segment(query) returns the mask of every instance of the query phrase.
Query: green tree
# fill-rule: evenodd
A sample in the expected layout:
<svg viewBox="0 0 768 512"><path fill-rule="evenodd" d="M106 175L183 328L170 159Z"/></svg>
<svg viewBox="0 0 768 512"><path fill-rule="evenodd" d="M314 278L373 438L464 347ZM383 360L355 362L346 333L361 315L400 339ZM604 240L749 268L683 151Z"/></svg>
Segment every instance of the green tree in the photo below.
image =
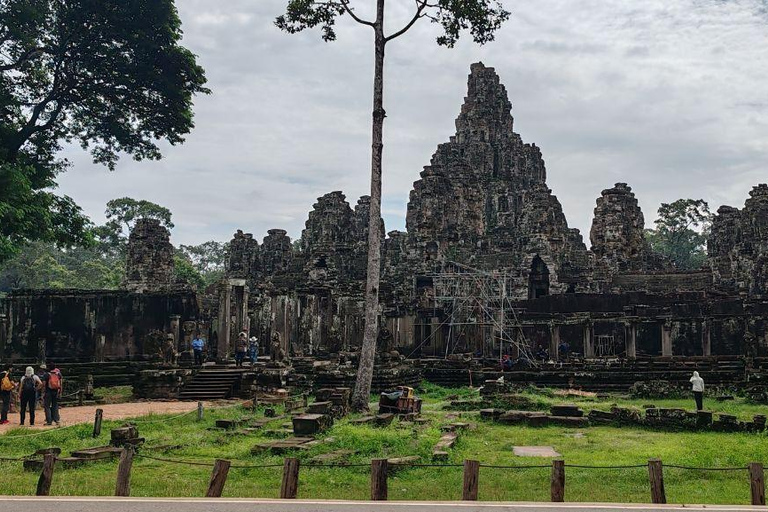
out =
<svg viewBox="0 0 768 512"><path fill-rule="evenodd" d="M228 243L222 243L213 240L197 245L180 245L178 251L195 269L202 279L202 284L201 288L205 288L221 279L225 272L226 256L228 248Z"/></svg>
<svg viewBox="0 0 768 512"><path fill-rule="evenodd" d="M124 246L137 220L143 218L156 219L169 230L173 229L172 214L169 209L149 201L124 197L111 200L107 203L106 213L107 223L95 231L101 241L114 246Z"/></svg>
<svg viewBox="0 0 768 512"><path fill-rule="evenodd" d="M57 157L62 141L75 142L91 152L94 160L114 169L120 153L130 154L136 160L161 158L157 140L178 144L193 127L192 99L195 94L208 92L204 72L191 52L179 44L182 36L181 25L173 0L0 0L0 261L9 258L28 240L45 240L68 246L88 242L88 222L71 198L54 194L56 176L68 166L68 161Z"/></svg>
<svg viewBox="0 0 768 512"><path fill-rule="evenodd" d="M186 283L198 290L203 289L206 285L205 279L192 262L186 257L177 251L174 255L174 276L176 281Z"/></svg>
<svg viewBox="0 0 768 512"><path fill-rule="evenodd" d="M655 222L656 228L646 230L645 235L653 250L667 257L681 270L692 270L700 268L706 261L706 244L709 233L712 217L707 202L701 199L679 199L671 203L663 203L658 210L658 218Z"/></svg>
<svg viewBox="0 0 768 512"><path fill-rule="evenodd" d="M408 32L423 17L441 25L442 33L437 39L437 43L442 46L453 47L458 40L462 30L468 29L474 41L483 44L493 40L495 32L510 15L497 0L432 0L415 0L414 14L410 20L389 35L385 33L385 8L392 0L376 0L376 17L371 20L364 19L356 14L354 7L362 2L351 0L289 0L285 14L276 18L277 27L289 33L296 33L309 28L320 27L324 41L336 40L335 21L340 16L347 15L359 24L372 29L374 42L374 60L370 210L364 335L352 406L357 411L367 410L372 379L378 327L378 294L380 278L381 240L381 196L384 108L384 62L386 44Z"/></svg>

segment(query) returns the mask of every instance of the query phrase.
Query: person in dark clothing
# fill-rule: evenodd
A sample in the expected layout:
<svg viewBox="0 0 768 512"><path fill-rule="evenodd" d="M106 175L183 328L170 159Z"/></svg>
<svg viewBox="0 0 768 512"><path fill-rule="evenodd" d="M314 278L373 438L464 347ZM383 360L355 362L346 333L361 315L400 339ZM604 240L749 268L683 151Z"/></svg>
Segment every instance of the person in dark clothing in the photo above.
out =
<svg viewBox="0 0 768 512"><path fill-rule="evenodd" d="M62 388L62 380L61 373L54 363L50 363L49 366L42 379L44 388L43 393L43 403L45 415L45 425L50 425L54 423L58 426L60 422L59 405L59 400L61 396Z"/></svg>
<svg viewBox="0 0 768 512"><path fill-rule="evenodd" d="M11 378L11 368L9 367L0 373L0 399L3 403L0 407L0 425L9 423L8 418L8 413L10 409L11 399L11 393L16 385Z"/></svg>
<svg viewBox="0 0 768 512"><path fill-rule="evenodd" d="M34 372L33 367L27 367L26 371L19 384L21 396L20 399L20 425L24 425L26 417L27 410L29 410L30 425L33 426L35 419L35 410L37 398L37 392L43 389L42 381Z"/></svg>

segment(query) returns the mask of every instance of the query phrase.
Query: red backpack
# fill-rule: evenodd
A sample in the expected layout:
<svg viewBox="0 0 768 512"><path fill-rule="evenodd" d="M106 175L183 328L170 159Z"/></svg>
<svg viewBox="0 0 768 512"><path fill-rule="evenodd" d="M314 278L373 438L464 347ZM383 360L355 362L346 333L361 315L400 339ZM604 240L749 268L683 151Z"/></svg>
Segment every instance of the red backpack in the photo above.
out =
<svg viewBox="0 0 768 512"><path fill-rule="evenodd" d="M48 380L48 388L52 390L61 390L61 375L57 372L50 372Z"/></svg>

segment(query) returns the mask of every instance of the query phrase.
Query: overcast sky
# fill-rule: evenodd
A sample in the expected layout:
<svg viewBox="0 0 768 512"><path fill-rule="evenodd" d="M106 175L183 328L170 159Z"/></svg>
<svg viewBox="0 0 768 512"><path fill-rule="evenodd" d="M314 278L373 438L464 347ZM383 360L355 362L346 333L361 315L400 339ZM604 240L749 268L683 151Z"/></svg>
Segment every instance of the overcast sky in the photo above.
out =
<svg viewBox="0 0 768 512"><path fill-rule="evenodd" d="M627 182L637 194L649 227L660 203L683 197L706 199L714 212L721 203L741 207L753 184L768 181L768 0L666 0L503 0L512 15L492 43L480 48L466 36L454 50L436 46L437 27L425 21L387 47L385 101L386 110L383 212L387 230L404 229L408 192L438 145L454 133L454 122L465 94L470 63L480 61L496 68L511 97L516 133L541 147L548 170L548 183L562 203L570 225L588 235L596 197L615 182ZM352 206L369 188L372 59L371 30L345 19L339 22L337 42L323 43L318 31L286 35L272 25L288 0L177 0L185 35L183 43L198 55L214 94L195 99L195 128L183 146L165 148L163 161L137 162L125 157L115 173L90 163L88 155L75 148L66 151L75 166L60 178L60 192L72 196L96 222L102 222L105 202L122 195L154 201L171 209L174 216L173 242L188 244L228 240L237 228L253 233L260 242L268 229L279 227L298 237L315 198L334 190L343 190ZM408 18L413 0L388 0L388 25L394 29ZM351 0L363 15L374 0Z"/></svg>

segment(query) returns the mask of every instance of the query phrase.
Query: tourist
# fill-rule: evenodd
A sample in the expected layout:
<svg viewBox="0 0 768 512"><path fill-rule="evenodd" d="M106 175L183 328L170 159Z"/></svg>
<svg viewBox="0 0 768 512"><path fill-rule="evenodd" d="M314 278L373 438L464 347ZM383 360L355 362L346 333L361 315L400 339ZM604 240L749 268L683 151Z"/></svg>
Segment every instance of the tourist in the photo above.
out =
<svg viewBox="0 0 768 512"><path fill-rule="evenodd" d="M192 346L194 357L194 361L196 365L203 365L203 351L205 347L205 340L198 334L192 342Z"/></svg>
<svg viewBox="0 0 768 512"><path fill-rule="evenodd" d="M11 378L11 368L9 367L0 373L0 399L3 401L0 409L0 425L7 424L9 423L8 418L8 413L10 409L11 401L11 394L16 385Z"/></svg>
<svg viewBox="0 0 768 512"><path fill-rule="evenodd" d="M248 338L246 332L241 332L238 337L236 345L235 356L235 362L237 367L241 367L246 354L248 349Z"/></svg>
<svg viewBox="0 0 768 512"><path fill-rule="evenodd" d="M704 380L700 377L698 372L694 370L693 375L690 379L692 385L692 389L696 404L697 411L703 410L703 402Z"/></svg>
<svg viewBox="0 0 768 512"><path fill-rule="evenodd" d="M559 359L564 360L568 359L570 348L570 344L566 341L562 341L559 346L558 349Z"/></svg>
<svg viewBox="0 0 768 512"><path fill-rule="evenodd" d="M59 402L62 392L62 378L61 373L54 363L50 363L50 370L46 372L42 380L44 388L43 393L44 393L43 402L45 417L45 425L60 424Z"/></svg>
<svg viewBox="0 0 768 512"><path fill-rule="evenodd" d="M504 354L502 360L502 369L506 371L511 371L513 366L513 361L511 357L507 354Z"/></svg>
<svg viewBox="0 0 768 512"><path fill-rule="evenodd" d="M24 375L19 384L21 392L20 407L20 425L24 425L26 417L27 410L29 410L30 426L34 426L35 416L36 399L38 390L42 390L43 386L41 379L36 375L32 367L27 367Z"/></svg>
<svg viewBox="0 0 768 512"><path fill-rule="evenodd" d="M258 339L255 337L251 337L249 341L248 351L251 364L251 368L255 366L258 356L258 352L259 348Z"/></svg>

